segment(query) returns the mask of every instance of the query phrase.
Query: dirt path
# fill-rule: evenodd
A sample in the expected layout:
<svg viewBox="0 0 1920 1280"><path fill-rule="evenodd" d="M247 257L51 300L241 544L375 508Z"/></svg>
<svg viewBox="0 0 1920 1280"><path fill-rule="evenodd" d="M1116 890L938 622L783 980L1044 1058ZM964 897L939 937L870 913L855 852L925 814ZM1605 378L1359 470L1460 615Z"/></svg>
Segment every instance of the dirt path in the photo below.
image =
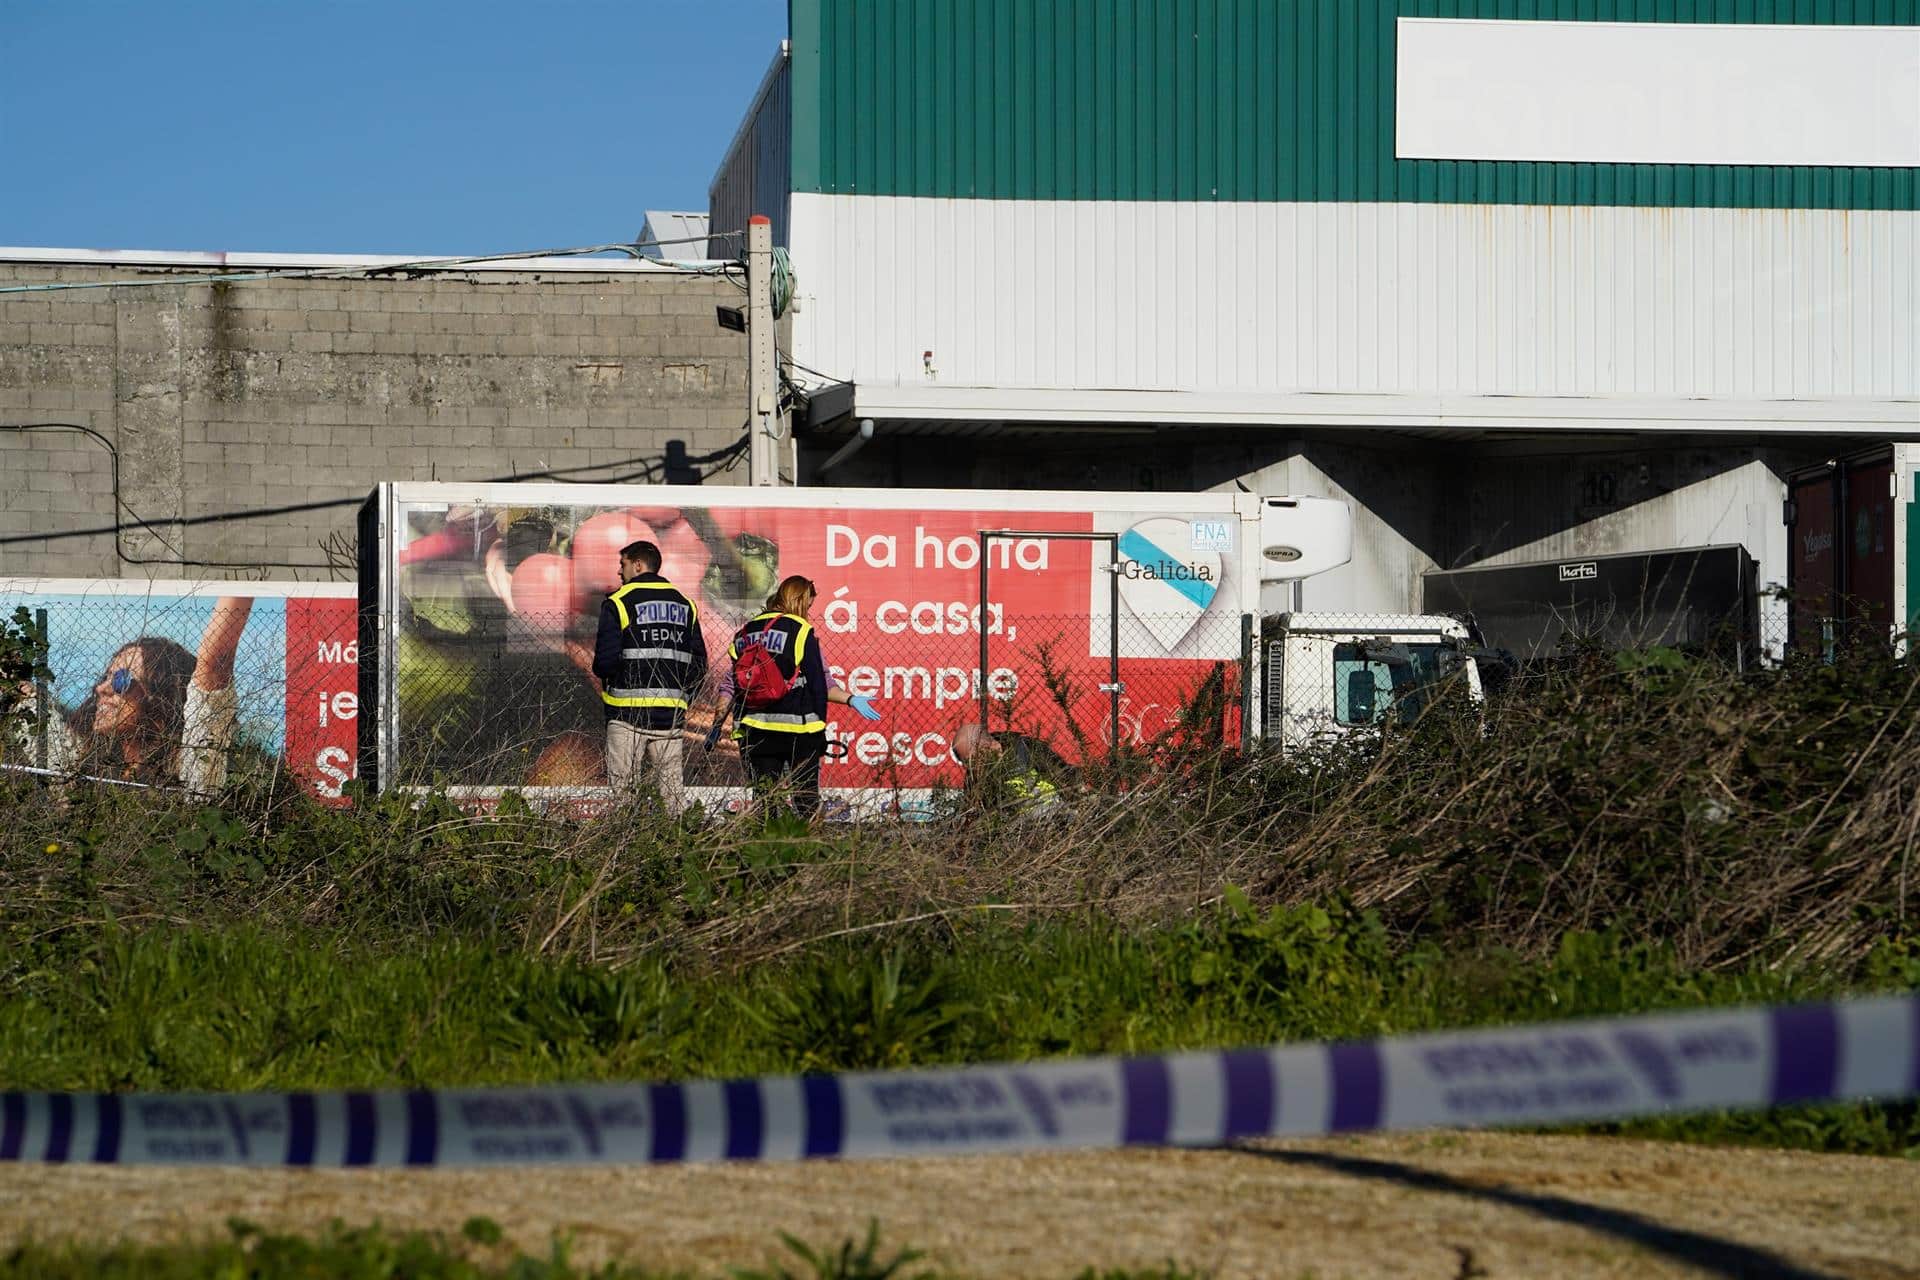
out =
<svg viewBox="0 0 1920 1280"><path fill-rule="evenodd" d="M572 1232L581 1261L610 1255L716 1275L725 1264L757 1265L772 1255L778 1229L821 1243L862 1232L869 1217L879 1219L885 1240L922 1246L944 1265L980 1277L1068 1277L1084 1266L1152 1265L1172 1259L1227 1277L1634 1277L1659 1276L1920 1277L1920 1163L1564 1137L1446 1133L1271 1144L1240 1151L1162 1151L834 1164L467 1172L308 1172L0 1166L0 1240L101 1235L157 1240L220 1231L231 1214L277 1229L313 1231L331 1219L454 1232L469 1214L491 1215L520 1247L541 1251L554 1231Z"/></svg>

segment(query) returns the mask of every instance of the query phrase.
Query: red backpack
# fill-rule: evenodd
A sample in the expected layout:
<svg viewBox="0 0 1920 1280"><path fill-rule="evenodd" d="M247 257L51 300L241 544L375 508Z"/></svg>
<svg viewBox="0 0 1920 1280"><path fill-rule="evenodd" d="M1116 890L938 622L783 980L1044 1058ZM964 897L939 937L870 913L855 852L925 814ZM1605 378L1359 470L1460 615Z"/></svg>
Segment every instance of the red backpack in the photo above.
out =
<svg viewBox="0 0 1920 1280"><path fill-rule="evenodd" d="M743 705L750 710L761 710L777 704L790 692L793 683L782 672L775 656L761 645L751 644L741 648L733 663L733 678L735 687Z"/></svg>

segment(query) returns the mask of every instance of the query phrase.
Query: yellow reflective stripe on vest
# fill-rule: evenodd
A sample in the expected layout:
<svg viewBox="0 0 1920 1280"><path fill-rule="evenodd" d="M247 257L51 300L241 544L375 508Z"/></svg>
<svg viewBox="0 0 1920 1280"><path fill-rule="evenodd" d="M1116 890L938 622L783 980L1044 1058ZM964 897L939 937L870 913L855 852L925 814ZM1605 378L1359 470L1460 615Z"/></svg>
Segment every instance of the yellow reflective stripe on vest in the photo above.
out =
<svg viewBox="0 0 1920 1280"><path fill-rule="evenodd" d="M1029 773L1011 776L1006 781L1006 786L1017 797L1023 800L1053 798L1057 793L1055 786L1035 773Z"/></svg>
<svg viewBox="0 0 1920 1280"><path fill-rule="evenodd" d="M632 625L631 613L626 608L623 597L631 591L650 589L678 590L670 581L647 582L637 581L624 584L613 592L608 598L615 604L622 631ZM687 598L689 613L689 626L697 625L697 606L692 602L691 598Z"/></svg>
<svg viewBox="0 0 1920 1280"><path fill-rule="evenodd" d="M628 690L623 689L602 692L602 702L609 706L638 708L663 707L685 709L689 706L686 697L677 691L663 690Z"/></svg>
<svg viewBox="0 0 1920 1280"><path fill-rule="evenodd" d="M1036 773L1030 771L1007 778L1005 783L1014 807L1023 814L1047 812L1060 803L1056 787Z"/></svg>
<svg viewBox="0 0 1920 1280"><path fill-rule="evenodd" d="M800 734L825 731L826 725L825 721L813 713L795 714L763 712L753 712L741 717L738 723L745 727L771 732Z"/></svg>

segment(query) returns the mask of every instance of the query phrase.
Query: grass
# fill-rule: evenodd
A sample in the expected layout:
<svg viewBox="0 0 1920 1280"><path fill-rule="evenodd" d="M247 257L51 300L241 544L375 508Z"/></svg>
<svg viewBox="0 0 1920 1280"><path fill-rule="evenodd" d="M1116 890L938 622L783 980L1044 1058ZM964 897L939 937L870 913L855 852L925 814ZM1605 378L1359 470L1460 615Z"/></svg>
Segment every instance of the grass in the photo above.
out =
<svg viewBox="0 0 1920 1280"><path fill-rule="evenodd" d="M739 1076L775 1072L905 1066L1357 1037L1390 1032L1827 996L1843 984L1763 966L1732 972L1687 971L1662 947L1613 935L1569 935L1550 959L1394 944L1374 915L1336 906L1255 909L1248 903L1169 930L1135 933L1095 921L1013 925L987 918L876 951L844 939L809 954L728 971L681 976L657 960L615 969L444 939L400 955L339 939L292 939L250 927L175 932L107 930L63 944L61 961L22 976L15 997L0 1005L0 1076L12 1088L128 1091L321 1089ZM1662 1123L1669 1135L1758 1141L1817 1149L1899 1153L1920 1145L1920 1122L1911 1106L1826 1108ZM1920 980L1920 954L1888 944L1844 988L1902 990Z"/></svg>
<svg viewBox="0 0 1920 1280"><path fill-rule="evenodd" d="M1911 668L1875 661L1739 677L1713 667L1644 656L1601 659L1529 684L1481 719L1440 708L1366 752L1244 757L1179 747L1116 761L1054 821L968 808L947 822L819 832L780 822L674 823L641 808L583 824L552 820L511 804L481 820L441 798L365 800L352 811L321 810L274 786L242 787L213 807L114 791L0 790L0 1085L52 1089L262 1089L709 1076L1261 1043L1920 987L1913 856L1920 825L1920 682ZM1661 1121L1633 1131L1835 1150L1907 1152L1920 1144L1912 1103Z"/></svg>
<svg viewBox="0 0 1920 1280"><path fill-rule="evenodd" d="M443 799L385 798L350 812L322 811L270 785L237 791L215 808L105 789L58 800L28 784L1 788L0 919L10 943L91 920L137 927L246 921L274 929L331 931L400 948L447 935L616 966L656 957L680 967L729 966L806 950L833 935L884 935L905 923L990 911L1024 920L1095 914L1131 928L1178 924L1237 886L1259 904L1352 901L1400 937L1486 942L1539 958L1566 933L1617 930L1663 939L1686 968L1737 968L1752 961L1845 969L1919 917L1920 671L1889 663L1808 667L1744 678L1710 667L1597 663L1531 683L1496 706L1486 722L1442 708L1372 751L1330 752L1313 759L1167 748L1118 760L1054 822L1030 823L1004 812L966 811L953 821L815 832L735 820L694 828L633 811L584 825L542 818L521 807L478 821Z"/></svg>
<svg viewBox="0 0 1920 1280"><path fill-rule="evenodd" d="M0 1257L0 1277L40 1280L380 1280L682 1280L692 1274L614 1260L591 1266L574 1262L566 1242L557 1240L545 1255L528 1255L502 1243L500 1228L486 1218L469 1219L458 1236L335 1225L313 1238L266 1232L245 1222L233 1222L229 1239L166 1245L25 1244ZM780 1250L762 1266L730 1266L725 1273L737 1280L956 1280L958 1273L923 1265L926 1254L911 1248L883 1248L876 1223L861 1240L847 1239L830 1246L815 1246L782 1232ZM1171 1264L1154 1269L1081 1271L1070 1280L1203 1280L1202 1274Z"/></svg>

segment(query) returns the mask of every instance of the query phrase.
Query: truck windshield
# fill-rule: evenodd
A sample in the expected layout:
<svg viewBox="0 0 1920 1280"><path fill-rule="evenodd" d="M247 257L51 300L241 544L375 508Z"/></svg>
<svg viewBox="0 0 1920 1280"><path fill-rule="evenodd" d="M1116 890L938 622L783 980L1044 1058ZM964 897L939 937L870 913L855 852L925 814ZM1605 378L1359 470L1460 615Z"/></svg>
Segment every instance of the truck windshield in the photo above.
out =
<svg viewBox="0 0 1920 1280"><path fill-rule="evenodd" d="M1409 721L1423 710L1435 687L1455 666L1455 654L1449 646L1437 643L1410 643L1403 646L1409 659L1404 663L1369 660L1363 643L1345 642L1334 645L1335 716L1339 724L1360 725L1381 722L1391 713Z"/></svg>

